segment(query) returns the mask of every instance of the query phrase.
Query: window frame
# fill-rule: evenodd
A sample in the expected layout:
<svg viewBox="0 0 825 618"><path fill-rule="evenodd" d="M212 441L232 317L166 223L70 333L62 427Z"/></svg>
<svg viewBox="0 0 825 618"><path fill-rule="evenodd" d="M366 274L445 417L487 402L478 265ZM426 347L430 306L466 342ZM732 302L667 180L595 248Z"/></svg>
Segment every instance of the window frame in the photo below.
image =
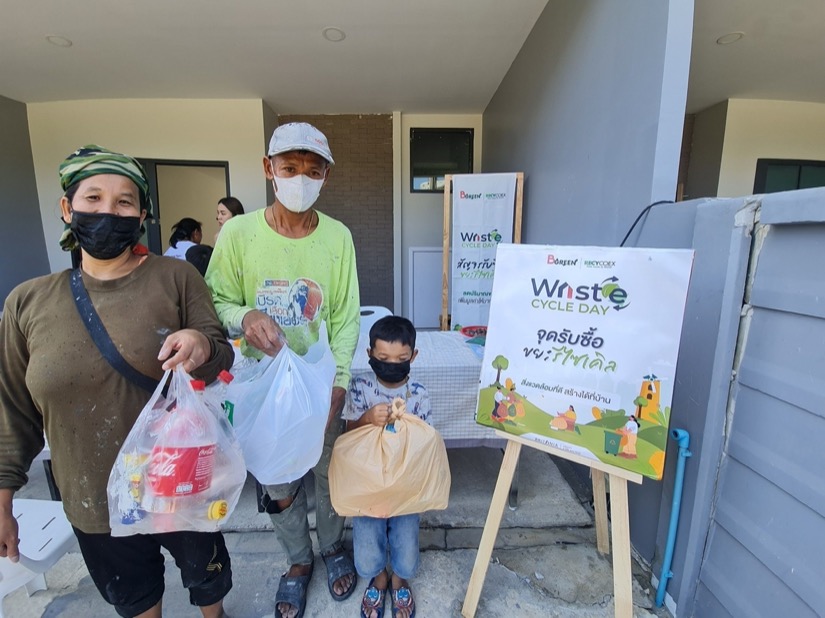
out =
<svg viewBox="0 0 825 618"><path fill-rule="evenodd" d="M435 127L411 127L409 137L410 151L410 165L409 169L410 177L410 184L409 189L411 193L435 194L444 193L444 187L438 188L435 185L438 178L442 178L449 174L454 174L473 173L474 163L474 128L468 127L439 128ZM413 145L416 134L440 134L467 135L469 138L469 148L467 164L469 169L466 171L445 172L442 176L429 176L432 180L433 188L429 189L421 189L415 187L415 179L425 176L415 173L415 162L413 154Z"/></svg>
<svg viewBox="0 0 825 618"><path fill-rule="evenodd" d="M802 168L806 166L811 167L825 167L825 161L819 160L778 159L773 159L757 158L753 192L755 194L764 194L767 186L767 177L769 168L778 166L793 167L797 168L797 175L796 190L798 190Z"/></svg>

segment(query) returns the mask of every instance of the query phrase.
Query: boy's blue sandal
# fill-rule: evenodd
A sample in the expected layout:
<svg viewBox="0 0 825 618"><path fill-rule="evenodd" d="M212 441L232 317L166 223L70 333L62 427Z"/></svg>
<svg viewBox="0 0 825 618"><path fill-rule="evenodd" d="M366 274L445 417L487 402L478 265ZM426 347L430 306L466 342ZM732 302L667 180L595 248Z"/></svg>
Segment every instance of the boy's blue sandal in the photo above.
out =
<svg viewBox="0 0 825 618"><path fill-rule="evenodd" d="M347 551L342 549L340 552L332 555L321 555L326 566L329 592L335 601L342 601L350 597L355 590L357 582L357 573L352 559ZM350 574L354 577L349 588L342 594L336 594L334 587L334 583L343 577Z"/></svg>
<svg viewBox="0 0 825 618"><path fill-rule="evenodd" d="M386 590L379 590L374 585L375 578L372 578L364 593L361 608L360 618L371 618L372 612L376 613L377 618L383 618Z"/></svg>
<svg viewBox="0 0 825 618"><path fill-rule="evenodd" d="M405 586L397 589L391 589L392 617L395 618L400 609L406 609L410 611L409 618L415 618L415 603L410 588Z"/></svg>
<svg viewBox="0 0 825 618"><path fill-rule="evenodd" d="M289 577L285 572L281 577L278 589L275 598L275 613L276 617L281 618L284 614L278 610L277 605L280 603L286 603L298 609L298 612L295 618L302 618L306 608L308 587L311 579L314 568L314 562L308 574L303 576L295 576Z"/></svg>

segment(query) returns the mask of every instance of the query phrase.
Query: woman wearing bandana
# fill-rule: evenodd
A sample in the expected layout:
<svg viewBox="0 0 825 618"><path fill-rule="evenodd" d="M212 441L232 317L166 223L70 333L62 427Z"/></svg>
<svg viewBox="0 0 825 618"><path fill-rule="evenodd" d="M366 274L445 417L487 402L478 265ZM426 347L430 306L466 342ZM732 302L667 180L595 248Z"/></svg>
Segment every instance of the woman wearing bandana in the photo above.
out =
<svg viewBox="0 0 825 618"><path fill-rule="evenodd" d="M12 513L13 493L27 482L26 472L44 444L44 431L50 445L54 477L89 571L100 592L121 616L160 617L164 582L164 560L160 547L166 547L178 564L191 601L208 617L223 616L222 600L232 586L229 557L221 533L180 532L115 538L110 535L106 485L119 450L151 393L113 368L98 350L80 316L70 284L73 271L64 271L25 282L12 291L6 301L0 328L0 555L18 561L18 527ZM200 274L187 262L134 251L151 207L145 173L136 159L95 146L85 146L72 154L60 165L60 179L64 194L60 204L66 228L60 242L65 251L79 248L81 256L79 278L111 340L126 363L144 376L158 381L165 370L180 365L196 377L210 381L231 365L233 354L220 325L207 288Z"/></svg>

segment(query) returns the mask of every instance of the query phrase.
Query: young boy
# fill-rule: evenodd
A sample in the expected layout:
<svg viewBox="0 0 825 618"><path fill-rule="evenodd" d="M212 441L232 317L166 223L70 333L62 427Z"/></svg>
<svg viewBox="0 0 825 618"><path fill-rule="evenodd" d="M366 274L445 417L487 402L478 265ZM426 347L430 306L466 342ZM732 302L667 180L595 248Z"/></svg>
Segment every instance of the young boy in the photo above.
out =
<svg viewBox="0 0 825 618"><path fill-rule="evenodd" d="M400 397L405 403L407 411L428 423L431 410L429 396L423 385L409 380L410 364L418 354L415 348L416 330L408 319L397 316L387 316L377 321L369 331L370 346L367 351L374 374L352 378L347 405L341 417L347 421L347 431L369 424L384 427L388 424L393 400ZM359 576L371 579L362 599L361 618L382 618L386 591L390 590L393 618L414 618L415 604L408 580L416 574L419 557L419 514L411 514L383 519L368 517L354 517L352 521L355 565ZM387 549L393 575L387 573Z"/></svg>

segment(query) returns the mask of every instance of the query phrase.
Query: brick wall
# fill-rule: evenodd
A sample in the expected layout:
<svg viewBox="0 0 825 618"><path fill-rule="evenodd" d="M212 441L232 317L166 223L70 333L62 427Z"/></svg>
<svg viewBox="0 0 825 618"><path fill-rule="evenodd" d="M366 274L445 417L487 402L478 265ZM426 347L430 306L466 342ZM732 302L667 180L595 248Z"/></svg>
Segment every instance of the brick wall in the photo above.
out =
<svg viewBox="0 0 825 618"><path fill-rule="evenodd" d="M343 222L351 231L355 247L362 305L380 305L393 309L393 155L391 115L283 115L279 117L279 124L298 121L311 123L327 136L335 163L329 181L323 190L317 204L319 210Z"/></svg>

